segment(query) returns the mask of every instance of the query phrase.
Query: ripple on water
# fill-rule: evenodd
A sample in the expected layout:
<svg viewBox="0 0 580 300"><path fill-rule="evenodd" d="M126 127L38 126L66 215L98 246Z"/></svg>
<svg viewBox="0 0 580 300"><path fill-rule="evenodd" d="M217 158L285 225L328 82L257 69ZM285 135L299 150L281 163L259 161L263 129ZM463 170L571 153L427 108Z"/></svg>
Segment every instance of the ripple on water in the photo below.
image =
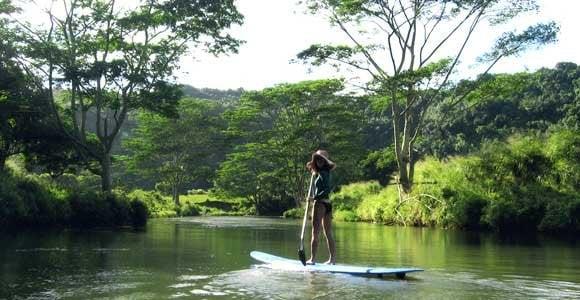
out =
<svg viewBox="0 0 580 300"><path fill-rule="evenodd" d="M177 220L179 223L200 225L204 227L215 228L244 228L265 229L274 230L287 228L283 225L293 225L297 222L293 220L283 220L272 218L259 218L237 217L190 217L188 218L181 218Z"/></svg>
<svg viewBox="0 0 580 300"><path fill-rule="evenodd" d="M190 291L190 293L194 295L209 296L225 296L229 294L226 292L221 291L217 291L199 289L195 289Z"/></svg>
<svg viewBox="0 0 580 300"><path fill-rule="evenodd" d="M457 273L448 273L439 271L430 273L428 284L432 286L437 285L444 287L449 295L487 295L487 298L505 298L509 295L510 299L530 299L534 298L543 299L580 299L580 285L571 282L550 280L541 280L530 276L514 275L506 275L495 278L488 278L481 274L477 274L465 272Z"/></svg>
<svg viewBox="0 0 580 300"><path fill-rule="evenodd" d="M21 249L17 249L14 251L19 252L65 252L69 250L65 248L60 248L56 247L58 248L37 248Z"/></svg>
<svg viewBox="0 0 580 300"><path fill-rule="evenodd" d="M203 282L199 282L199 287L189 291L190 294L198 296L223 296L252 299L314 299L318 298L361 299L433 298L436 293L438 299L469 298L480 298L484 296L489 299L503 299L507 296L512 299L580 299L580 285L571 282L550 280L538 280L537 278L521 276L502 276L494 278L490 278L478 273L460 272L452 273L439 270L430 270L424 274L418 274L410 277L406 280L368 278L339 274L281 271L255 266L250 269L229 272L207 278Z"/></svg>
<svg viewBox="0 0 580 300"><path fill-rule="evenodd" d="M177 278L180 281L193 281L202 280L210 278L210 276L206 275L182 275Z"/></svg>
<svg viewBox="0 0 580 300"><path fill-rule="evenodd" d="M126 252L131 250L127 248L95 248L91 250L97 252Z"/></svg>
<svg viewBox="0 0 580 300"><path fill-rule="evenodd" d="M190 295L189 293L179 292L174 294L173 294L168 297L172 299L174 298L189 297Z"/></svg>
<svg viewBox="0 0 580 300"><path fill-rule="evenodd" d="M214 296L224 293L231 297L255 299L301 299L324 298L357 299L370 299L387 294L397 294L401 289L405 289L411 284L407 281L391 280L383 280L345 275L322 273L298 272L289 272L260 268L250 269L230 272L216 276L197 292L210 291Z"/></svg>
<svg viewBox="0 0 580 300"><path fill-rule="evenodd" d="M181 283L179 284L175 284L168 286L171 288L173 288L178 289L191 287L196 285L196 283Z"/></svg>
<svg viewBox="0 0 580 300"><path fill-rule="evenodd" d="M141 271L125 269L113 270L105 270L97 272L80 269L77 273L64 276L58 278L58 282L52 281L47 281L42 285L37 284L32 288L39 291L28 296L32 299L40 299L81 298L97 298L106 295L115 294L130 295L129 298L140 299L155 299L145 295L142 290L150 281L150 273ZM46 297L47 293L50 293L50 297Z"/></svg>

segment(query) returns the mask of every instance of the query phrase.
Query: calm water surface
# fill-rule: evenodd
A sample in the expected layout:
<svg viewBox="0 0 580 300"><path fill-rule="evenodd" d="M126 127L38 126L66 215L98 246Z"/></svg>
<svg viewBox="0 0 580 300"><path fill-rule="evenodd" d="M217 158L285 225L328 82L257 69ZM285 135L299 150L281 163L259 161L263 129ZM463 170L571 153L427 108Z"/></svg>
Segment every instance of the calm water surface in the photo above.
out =
<svg viewBox="0 0 580 300"><path fill-rule="evenodd" d="M406 280L369 278L319 273L279 271L268 269L258 264L249 257L250 251L257 250L293 258L297 257L297 243L301 221L259 218L200 217L193 218L152 220L144 231L119 230L66 231L0 234L0 299L165 299L169 298L220 299L499 299L580 299L580 239L554 239L545 236L523 237L517 236L501 237L488 233L472 233L424 228L402 228L369 224L335 223L335 232L339 263L390 267L411 266L424 268L426 272L410 274ZM326 250L323 246L320 260L326 259Z"/></svg>

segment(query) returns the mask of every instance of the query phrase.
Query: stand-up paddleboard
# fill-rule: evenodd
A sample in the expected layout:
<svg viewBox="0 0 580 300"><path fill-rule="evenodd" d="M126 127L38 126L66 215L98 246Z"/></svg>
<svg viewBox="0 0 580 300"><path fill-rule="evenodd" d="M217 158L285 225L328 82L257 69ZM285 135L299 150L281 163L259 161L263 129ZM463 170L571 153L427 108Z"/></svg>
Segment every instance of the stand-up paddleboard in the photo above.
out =
<svg viewBox="0 0 580 300"><path fill-rule="evenodd" d="M267 264L266 266L273 269L300 271L304 271L341 273L362 276L371 276L382 277L385 275L394 275L400 279L404 279L407 273L424 271L423 269L413 268L382 268L342 265L341 264L333 265L319 264L303 266L299 260L293 260L257 251L251 251L250 256L256 260Z"/></svg>

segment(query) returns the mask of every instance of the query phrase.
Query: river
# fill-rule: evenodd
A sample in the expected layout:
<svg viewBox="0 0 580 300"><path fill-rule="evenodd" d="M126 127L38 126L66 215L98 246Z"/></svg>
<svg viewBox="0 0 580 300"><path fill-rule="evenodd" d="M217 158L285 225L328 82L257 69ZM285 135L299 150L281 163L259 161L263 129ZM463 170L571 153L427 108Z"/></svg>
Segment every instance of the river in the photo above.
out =
<svg viewBox="0 0 580 300"><path fill-rule="evenodd" d="M580 299L580 239L565 239L536 235L524 237L520 235L499 236L495 234L423 228L392 227L365 223L334 223L339 263L388 267L411 266L423 268L425 272L409 274L405 280L388 277L380 279L321 273L278 271L263 267L249 257L250 250L258 250L286 257L297 258L297 247L301 221L265 218L221 217L197 217L173 219L154 219L142 230L121 229L38 231L0 234L0 299L314 299ZM320 261L326 260L326 249L321 236Z"/></svg>

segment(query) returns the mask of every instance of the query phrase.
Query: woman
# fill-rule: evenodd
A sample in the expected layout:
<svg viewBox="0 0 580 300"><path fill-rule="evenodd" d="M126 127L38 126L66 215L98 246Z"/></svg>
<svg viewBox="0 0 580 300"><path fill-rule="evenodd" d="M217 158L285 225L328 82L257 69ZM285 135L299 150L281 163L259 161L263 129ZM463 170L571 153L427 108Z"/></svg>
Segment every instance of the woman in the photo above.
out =
<svg viewBox="0 0 580 300"><path fill-rule="evenodd" d="M305 263L310 264L315 264L318 242L318 238L321 227L323 228L329 251L329 258L326 264L335 264L335 243L332 232L332 206L329 199L330 191L330 171L336 167L336 164L329 159L328 151L323 150L319 150L312 154L312 159L307 163L307 167L311 173L315 176L314 187L314 194L309 196L308 201L314 201L312 219L311 254L311 258Z"/></svg>

